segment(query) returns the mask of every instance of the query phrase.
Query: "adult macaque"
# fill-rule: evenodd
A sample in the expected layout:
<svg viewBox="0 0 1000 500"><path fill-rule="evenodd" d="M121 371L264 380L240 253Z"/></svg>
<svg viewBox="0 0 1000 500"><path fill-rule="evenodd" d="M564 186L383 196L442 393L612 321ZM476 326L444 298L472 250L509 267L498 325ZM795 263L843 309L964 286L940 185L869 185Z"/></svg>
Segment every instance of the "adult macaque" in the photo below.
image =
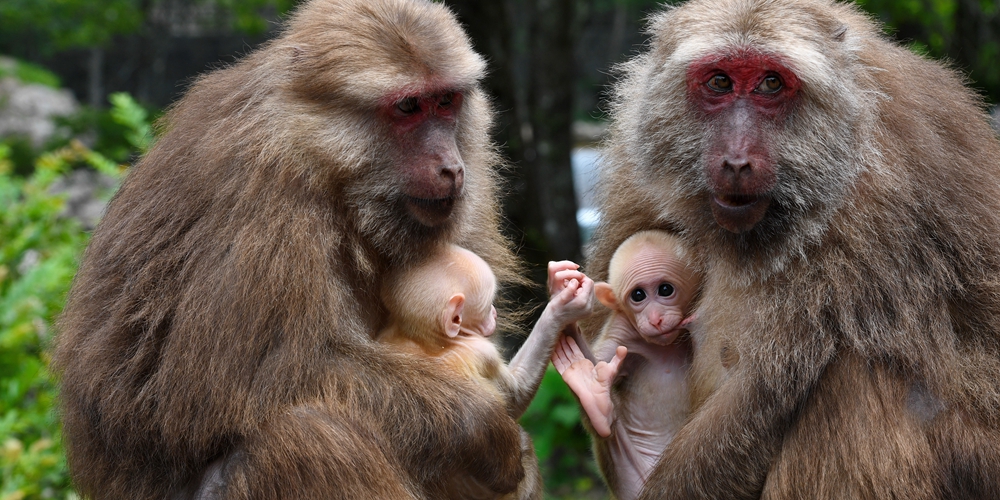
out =
<svg viewBox="0 0 1000 500"><path fill-rule="evenodd" d="M687 381L691 352L689 340L677 338L693 323L693 301L698 291L699 275L690 268L687 254L674 237L662 231L642 231L630 237L621 244L610 260L607 283L599 282L594 286L598 299L612 311L592 349L594 359L588 359L572 337L562 336L552 356L553 364L578 398L594 430L597 460L612 492L620 500L635 499L657 459L689 416L691 407Z"/></svg>
<svg viewBox="0 0 1000 500"><path fill-rule="evenodd" d="M593 301L593 282L569 263L552 263L549 267L550 281L566 282L560 292L552 297L526 341L507 365L490 339L496 328L497 312L494 306L496 280L487 263L469 250L449 245L414 268L397 272L383 283L383 298L390 315L390 324L376 338L393 346L393 350L439 361L448 372L472 380L505 403L510 417L519 418L527 408L538 389L557 338L564 326L590 314ZM541 499L543 485L529 436L522 429L523 459L527 475L516 492L502 498L514 499ZM473 499L499 497L466 474L456 474L433 498Z"/></svg>
<svg viewBox="0 0 1000 500"><path fill-rule="evenodd" d="M824 0L694 0L652 17L649 50L624 65L612 107L613 124L603 181L602 220L590 264L591 277L602 278L612 253L625 238L641 229L664 228L676 234L705 272L693 339L692 390L706 395L660 457L640 498L882 499L993 498L1000 489L1000 235L1000 146L979 97L965 87L960 74L888 41L875 23L851 4ZM723 346L731 363L723 368Z"/></svg>
<svg viewBox="0 0 1000 500"><path fill-rule="evenodd" d="M456 242L484 257L502 283L518 280L518 266L499 230L495 150L488 140L492 113L479 85L485 67L452 14L442 4L421 0L313 0L300 6L280 36L238 63L200 78L160 123L161 138L131 172L92 238L62 317L54 364L62 377L62 413L74 486L90 498L372 498L387 499L432 498L446 479L464 473L497 494L514 491L523 477L520 429L501 402L474 383L372 340L387 316L379 298L382 276L410 265L443 243Z"/></svg>

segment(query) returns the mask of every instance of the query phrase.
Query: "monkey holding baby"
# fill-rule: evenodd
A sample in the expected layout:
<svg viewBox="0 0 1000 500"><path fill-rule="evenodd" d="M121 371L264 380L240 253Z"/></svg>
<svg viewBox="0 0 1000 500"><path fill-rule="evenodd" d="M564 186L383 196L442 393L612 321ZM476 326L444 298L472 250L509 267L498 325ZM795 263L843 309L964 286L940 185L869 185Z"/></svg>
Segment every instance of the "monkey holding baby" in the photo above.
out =
<svg viewBox="0 0 1000 500"><path fill-rule="evenodd" d="M440 363L446 372L469 379L505 403L509 415L516 419L523 414L537 391L560 331L567 325L590 314L593 301L593 283L570 262L549 263L549 281L561 283L561 290L551 298L524 344L506 365L490 338L496 330L497 312L493 304L496 293L496 280L488 264L475 254L461 247L450 245L440 249L412 268L398 271L384 281L382 296L389 313L389 325L378 334L377 340L392 346L395 351ZM522 429L523 458L527 476L515 492L501 498L515 500L542 498L542 484L530 438ZM500 498L466 475L455 474L433 498L468 499Z"/></svg>
<svg viewBox="0 0 1000 500"><path fill-rule="evenodd" d="M434 499L451 477L467 476L497 496L515 491L524 478L522 433L506 404L476 383L373 340L388 316L379 295L386 275L409 268L441 245L460 244L487 261L500 284L523 283L520 266L500 228L497 165L502 163L489 136L494 114L480 84L486 65L447 6L426 0L309 0L299 5L278 36L239 61L198 78L158 124L159 140L132 168L90 240L58 326L53 368L60 377L60 413L74 487L85 497L97 499L279 499Z"/></svg>
<svg viewBox="0 0 1000 500"><path fill-rule="evenodd" d="M691 250L702 279L689 375L692 411L653 466L638 498L651 499L992 499L1000 489L1000 237L1000 144L982 100L956 71L891 42L873 20L852 3L827 0L691 0L651 16L647 49L621 66L609 108L612 120L599 182L601 222L592 241L586 270L596 280L605 279L613 252L631 235L646 229L666 229Z"/></svg>
<svg viewBox="0 0 1000 500"><path fill-rule="evenodd" d="M691 405L687 379L691 355L690 341L680 336L695 322L693 313L700 277L691 267L689 255L671 234L661 231L641 231L624 241L611 257L608 282L595 283L595 295L611 312L592 348L568 335L562 336L552 356L553 364L577 397L593 429L596 458L609 488L618 500L631 500L637 497L657 459L689 416Z"/></svg>

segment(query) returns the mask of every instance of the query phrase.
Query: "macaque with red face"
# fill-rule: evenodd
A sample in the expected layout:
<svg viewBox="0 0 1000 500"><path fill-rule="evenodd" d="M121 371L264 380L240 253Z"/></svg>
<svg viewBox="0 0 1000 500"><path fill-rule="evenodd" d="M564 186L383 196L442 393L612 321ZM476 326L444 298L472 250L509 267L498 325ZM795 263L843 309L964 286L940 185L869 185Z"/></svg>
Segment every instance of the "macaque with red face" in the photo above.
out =
<svg viewBox="0 0 1000 500"><path fill-rule="evenodd" d="M427 0L310 0L301 2L276 38L234 63L197 79L159 123L157 143L132 169L94 233L61 317L52 368L61 378L61 419L74 486L87 499L434 499L448 477L465 474L500 495L516 490L524 477L520 428L501 402L472 383L374 340L387 318L380 296L383 280L451 242L470 249L489 263L501 286L523 282L523 272L500 228L498 154L489 137L494 115L480 83L487 66L445 5Z"/></svg>
<svg viewBox="0 0 1000 500"><path fill-rule="evenodd" d="M394 351L437 360L446 371L470 380L505 403L510 417L519 418L526 409L538 388L559 333L565 326L589 315L592 309L594 283L569 262L549 263L549 280L561 282L560 293L554 294L526 341L507 366L490 338L496 330L497 312L493 304L497 286L495 278L488 264L469 250L449 244L413 268L395 273L384 282L382 296L390 315L389 325L378 334L378 341L391 345ZM472 499L477 498L542 499L542 483L528 433L522 431L522 459L526 474L516 492L501 497L467 475L458 474L446 481L434 498Z"/></svg>
<svg viewBox="0 0 1000 500"><path fill-rule="evenodd" d="M553 364L576 395L593 428L599 465L615 497L622 500L635 498L660 455L689 416L691 405L687 379L691 353L690 342L680 336L694 322L693 303L701 277L691 269L686 253L673 236L661 231L643 231L627 239L615 252L609 265L609 281L595 284L596 297L612 311L599 338L595 341L592 357L588 358L585 345L579 345L572 336L562 336L552 356Z"/></svg>
<svg viewBox="0 0 1000 500"><path fill-rule="evenodd" d="M666 229L690 249L702 276L688 381L692 396L692 413L660 455L640 493L640 499L993 499L1000 488L1000 253L1000 144L981 97L964 85L968 77L891 42L877 23L852 3L829 0L691 0L650 17L647 50L621 66L609 108L612 120L599 183L602 221L592 240L588 274L603 280L614 250L629 236L644 229Z"/></svg>

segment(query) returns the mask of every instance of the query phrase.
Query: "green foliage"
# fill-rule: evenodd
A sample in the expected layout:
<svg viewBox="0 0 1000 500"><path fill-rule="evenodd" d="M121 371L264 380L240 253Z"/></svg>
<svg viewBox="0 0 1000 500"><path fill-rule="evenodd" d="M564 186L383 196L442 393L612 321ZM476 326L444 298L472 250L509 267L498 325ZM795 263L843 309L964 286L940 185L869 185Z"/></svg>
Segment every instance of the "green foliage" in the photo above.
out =
<svg viewBox="0 0 1000 500"><path fill-rule="evenodd" d="M0 64L0 78L13 77L24 83L34 84L38 84L53 88L59 88L61 84L58 76L44 68L33 64L17 60L11 59Z"/></svg>
<svg viewBox="0 0 1000 500"><path fill-rule="evenodd" d="M74 47L106 46L116 34L133 32L139 28L143 20L142 2L137 0L4 0L0 4L0 32L15 33L31 33L39 39L45 40L49 50L59 50Z"/></svg>
<svg viewBox="0 0 1000 500"><path fill-rule="evenodd" d="M550 365L547 370L535 398L521 419L521 425L530 433L546 484L546 492L558 498L578 498L600 487L596 466L591 455L589 438L583 430L577 401L556 370Z"/></svg>
<svg viewBox="0 0 1000 500"><path fill-rule="evenodd" d="M974 87L984 91L989 100L995 103L1000 102L1000 67L995 62L1000 52L1000 10L995 0L968 1L950 0L856 0L859 5L883 23L887 32L909 46L914 52L934 58L947 60L969 76Z"/></svg>
<svg viewBox="0 0 1000 500"><path fill-rule="evenodd" d="M164 0L1 0L0 5L0 40L9 37L33 40L40 50L47 54L73 48L107 47L117 35L127 35L142 32L155 22L154 11L168 3ZM284 14L296 4L299 0L171 0L170 7L183 6L215 5L228 20L231 28L244 33L257 34L264 32L268 27L264 12Z"/></svg>
<svg viewBox="0 0 1000 500"><path fill-rule="evenodd" d="M133 150L140 151L146 151L152 145L153 137L149 114L147 110L137 103L130 94L122 92L111 94L109 99L112 104L112 108L109 113L114 122L125 128L123 135Z"/></svg>
<svg viewBox="0 0 1000 500"><path fill-rule="evenodd" d="M219 6L232 12L233 27L240 32L251 34L259 34L265 32L268 27L266 19L261 16L261 12L267 9L272 9L278 14L285 14L297 4L299 0L215 0Z"/></svg>
<svg viewBox="0 0 1000 500"><path fill-rule="evenodd" d="M124 167L77 141L72 142L35 159L31 174L26 177L14 174L10 146L0 144L0 217L0 500L56 498L77 498L71 488L56 413L56 388L48 367L54 320L61 310L81 253L89 237L76 220L61 216L66 202L62 196L51 191L52 183L75 168L91 168L120 179ZM149 129L145 113L129 96L117 96L111 113L129 132L129 141L137 147L149 145Z"/></svg>

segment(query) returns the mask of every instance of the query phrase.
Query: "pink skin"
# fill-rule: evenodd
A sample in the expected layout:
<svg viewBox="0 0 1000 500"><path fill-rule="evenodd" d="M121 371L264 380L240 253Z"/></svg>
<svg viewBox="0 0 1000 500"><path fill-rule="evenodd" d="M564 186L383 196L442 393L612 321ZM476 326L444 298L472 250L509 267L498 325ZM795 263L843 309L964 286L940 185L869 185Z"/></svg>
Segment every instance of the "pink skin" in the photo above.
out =
<svg viewBox="0 0 1000 500"><path fill-rule="evenodd" d="M384 108L394 134L398 139L398 151L406 152L404 156L397 159L402 171L404 201L410 213L423 225L432 227L444 223L450 215L456 199L462 196L464 185L464 164L455 139L457 116L461 109L463 97L459 91L443 90L422 94L403 96L394 100Z"/></svg>
<svg viewBox="0 0 1000 500"><path fill-rule="evenodd" d="M612 383L618 372L619 367L627 354L627 347L618 346L615 355L610 362L599 361L596 365L585 356L573 337L561 336L551 358L553 364L570 388L577 396L582 407L590 420L595 432L602 437L610 436L614 413L614 408L610 393Z"/></svg>
<svg viewBox="0 0 1000 500"><path fill-rule="evenodd" d="M596 283L595 288L598 299L604 304L615 311L624 315L645 341L658 345L669 345L685 330L693 318L685 316L685 311L693 296L697 279L678 259L661 249L650 247L645 247L636 252L628 266L623 272L617 285L621 290L614 291L607 283Z"/></svg>
<svg viewBox="0 0 1000 500"><path fill-rule="evenodd" d="M776 166L770 155L769 147L762 134L782 122L795 103L801 84L793 72L777 57L747 49L724 55L709 55L690 64L687 74L688 99L702 110L716 132L709 140L709 147L705 155L712 212L718 224L728 231L739 233L752 229L765 215L770 202L770 193L777 181Z"/></svg>

